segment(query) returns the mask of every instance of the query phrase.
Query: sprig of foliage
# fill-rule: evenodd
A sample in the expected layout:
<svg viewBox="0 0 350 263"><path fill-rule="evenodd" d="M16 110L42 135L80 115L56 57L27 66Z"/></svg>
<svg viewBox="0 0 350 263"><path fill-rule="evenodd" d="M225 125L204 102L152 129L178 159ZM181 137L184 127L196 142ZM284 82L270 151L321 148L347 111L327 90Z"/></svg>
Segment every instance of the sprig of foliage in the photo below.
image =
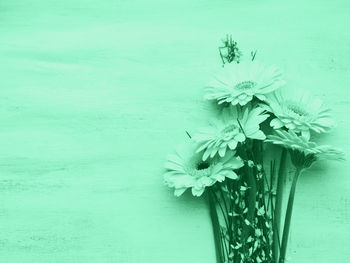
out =
<svg viewBox="0 0 350 263"><path fill-rule="evenodd" d="M222 39L223 45L224 46L219 47L219 51L220 55L223 65L227 63L231 63L234 62L238 63L240 62L240 58L242 54L238 47L237 42L233 40L231 35L226 35L226 37L223 41Z"/></svg>

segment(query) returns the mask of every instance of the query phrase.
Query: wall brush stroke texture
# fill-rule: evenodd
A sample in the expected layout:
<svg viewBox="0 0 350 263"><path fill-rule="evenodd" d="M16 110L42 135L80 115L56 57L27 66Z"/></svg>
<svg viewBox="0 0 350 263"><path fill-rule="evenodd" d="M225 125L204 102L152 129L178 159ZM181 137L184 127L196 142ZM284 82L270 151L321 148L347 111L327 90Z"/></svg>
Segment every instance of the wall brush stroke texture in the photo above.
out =
<svg viewBox="0 0 350 263"><path fill-rule="evenodd" d="M322 97L332 108L339 127L327 138L330 144L341 146L347 154L350 149L349 137L350 71L350 31L345 27L350 22L348 1L279 1L273 0L249 1L167 1L155 0L115 1L69 0L55 1L1 0L0 5L0 121L0 262L13 263L78 263L195 262L210 263L216 260L209 215L204 202L186 195L180 199L174 198L172 192L162 185L162 167L166 154L186 136L185 129L191 133L202 121L207 109L202 100L202 89L209 77L221 64L217 48L223 35L232 34L242 51L248 55L251 50L258 50L257 57L277 64L285 73L289 85L302 86ZM305 263L349 262L350 253L347 246L350 235L350 166L348 161L341 164L336 163L318 164L299 179L289 250L292 262Z"/></svg>

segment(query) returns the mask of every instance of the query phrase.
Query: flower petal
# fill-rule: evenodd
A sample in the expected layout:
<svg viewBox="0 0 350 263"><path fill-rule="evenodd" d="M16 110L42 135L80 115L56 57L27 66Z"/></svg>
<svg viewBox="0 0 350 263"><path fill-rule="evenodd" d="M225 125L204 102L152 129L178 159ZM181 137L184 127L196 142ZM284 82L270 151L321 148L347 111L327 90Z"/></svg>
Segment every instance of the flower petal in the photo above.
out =
<svg viewBox="0 0 350 263"><path fill-rule="evenodd" d="M178 197L182 195L187 189L188 188L175 188L174 195Z"/></svg>
<svg viewBox="0 0 350 263"><path fill-rule="evenodd" d="M277 118L273 118L275 119L271 120L270 125L272 127L275 129L278 129L284 126L284 123Z"/></svg>

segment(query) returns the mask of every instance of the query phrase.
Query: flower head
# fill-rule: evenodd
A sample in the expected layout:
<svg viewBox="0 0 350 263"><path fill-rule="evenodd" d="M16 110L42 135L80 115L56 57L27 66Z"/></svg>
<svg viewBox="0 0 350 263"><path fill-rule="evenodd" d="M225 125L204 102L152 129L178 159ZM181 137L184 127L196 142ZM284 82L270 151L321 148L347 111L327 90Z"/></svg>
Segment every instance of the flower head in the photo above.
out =
<svg viewBox="0 0 350 263"><path fill-rule="evenodd" d="M310 130L319 133L325 132L334 127L334 123L330 115L330 109L324 106L322 101L306 93L297 92L289 96L281 92L276 92L272 98L267 100L268 104L264 106L266 110L274 114L277 117L273 119L270 124L274 129L278 129L282 127L285 127L297 133L301 133L305 138L310 139Z"/></svg>
<svg viewBox="0 0 350 263"><path fill-rule="evenodd" d="M225 65L221 72L219 72L209 84L205 93L205 98L209 100L217 100L219 104L227 102L233 105L245 105L252 100L254 96L261 100L265 100L266 98L265 94L272 92L286 83L281 78L281 72L276 68L272 66L266 66L254 61L252 62L244 62L237 64L233 63Z"/></svg>
<svg viewBox="0 0 350 263"><path fill-rule="evenodd" d="M232 179L238 179L237 174L232 170L241 168L244 164L240 158L235 156L235 152L230 152L223 158L216 158L209 161L202 161L202 155L196 152L196 145L191 141L190 143L180 146L174 154L169 155L165 164L166 172L164 175L164 180L169 187L175 188L175 195L179 196L184 193L190 187L194 196L201 196L205 189L205 187L209 187L218 182L224 181L226 177Z"/></svg>
<svg viewBox="0 0 350 263"><path fill-rule="evenodd" d="M208 127L202 129L194 135L193 139L200 145L196 152L204 151L203 156L204 161L210 157L211 158L218 154L223 157L228 149L234 150L237 146L237 144L245 141L247 137L253 139L263 140L266 138L264 133L260 129L260 123L267 119L269 115L264 113L262 108L258 107L251 109L248 106L242 114L238 114L236 107L228 107L223 110L220 118L213 120Z"/></svg>
<svg viewBox="0 0 350 263"><path fill-rule="evenodd" d="M309 167L314 161L319 160L344 160L344 153L340 150L328 145L318 145L317 143L310 141L306 138L302 136L299 136L291 130L287 131L281 130L276 130L276 135L269 135L266 141L278 145L280 145L292 151L293 151L292 158L293 163L296 164ZM305 164L305 161L309 163Z"/></svg>

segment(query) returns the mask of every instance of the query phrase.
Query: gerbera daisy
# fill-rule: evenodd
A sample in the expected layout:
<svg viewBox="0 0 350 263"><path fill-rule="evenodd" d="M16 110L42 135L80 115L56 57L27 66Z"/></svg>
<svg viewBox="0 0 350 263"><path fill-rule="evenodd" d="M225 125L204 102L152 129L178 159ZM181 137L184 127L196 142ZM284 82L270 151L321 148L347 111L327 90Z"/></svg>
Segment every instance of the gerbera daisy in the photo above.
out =
<svg viewBox="0 0 350 263"><path fill-rule="evenodd" d="M253 139L262 140L266 138L264 133L260 129L259 124L268 118L269 115L264 113L262 108L258 107L251 109L247 107L243 114L238 114L236 107L231 106L224 109L220 117L213 120L207 128L204 128L194 135L193 139L200 145L197 151L198 152L204 151L203 156L204 162L209 157L213 158L218 153L221 157L225 156L227 149L234 150L237 146L238 143L246 141L246 137Z"/></svg>
<svg viewBox="0 0 350 263"><path fill-rule="evenodd" d="M226 177L232 179L238 179L237 174L232 170L241 168L244 164L240 157L236 157L233 151L228 154L223 158L216 158L206 162L202 160L202 155L196 152L196 146L192 140L190 143L180 146L174 154L169 155L165 164L167 171L164 175L164 180L169 187L175 188L175 195L179 196L184 193L190 187L194 196L201 196L205 189L207 187L211 186L217 182L221 182L225 180Z"/></svg>
<svg viewBox="0 0 350 263"><path fill-rule="evenodd" d="M226 64L224 68L217 74L209 84L206 89L204 97L209 100L217 100L219 104L226 102L236 106L238 104L245 105L252 100L254 96L260 100L265 100L266 98L265 94L272 92L286 83L282 79L281 73L275 66L266 66L254 61L250 62L244 62L237 64L236 63Z"/></svg>
<svg viewBox="0 0 350 263"><path fill-rule="evenodd" d="M328 145L318 145L317 143L310 141L306 138L302 136L298 136L296 133L291 130L287 131L281 130L276 130L277 135L269 135L266 141L278 145L280 145L288 149L300 152L304 154L304 156L310 156L314 157L314 160L326 159L329 160L331 159L336 160L344 160L344 153L340 150Z"/></svg>
<svg viewBox="0 0 350 263"><path fill-rule="evenodd" d="M274 114L277 117L273 119L270 124L274 129L278 129L282 127L285 127L297 133L301 133L305 138L310 139L310 130L319 133L326 132L335 126L330 114L330 109L325 106L322 101L304 92L298 92L291 94L287 94L280 92L276 92L272 98L267 100L266 110Z"/></svg>

